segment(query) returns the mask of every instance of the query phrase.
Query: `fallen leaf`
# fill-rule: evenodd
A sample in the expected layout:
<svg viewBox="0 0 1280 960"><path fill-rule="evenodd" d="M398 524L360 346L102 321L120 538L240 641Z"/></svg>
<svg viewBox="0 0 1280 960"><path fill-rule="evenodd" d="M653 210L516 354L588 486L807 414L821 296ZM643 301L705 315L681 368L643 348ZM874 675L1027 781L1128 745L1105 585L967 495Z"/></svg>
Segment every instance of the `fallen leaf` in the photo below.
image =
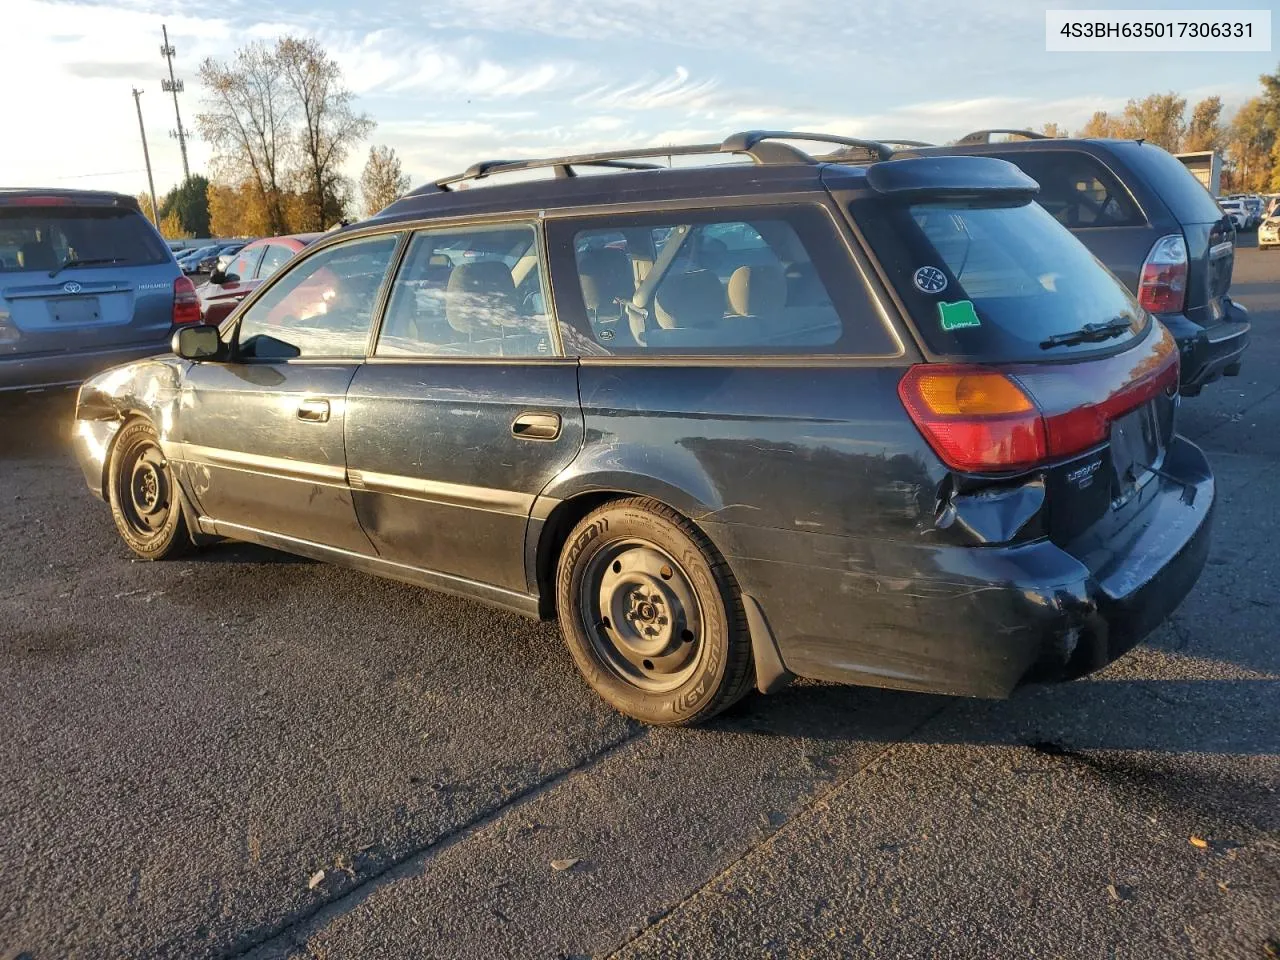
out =
<svg viewBox="0 0 1280 960"><path fill-rule="evenodd" d="M551 861L551 866L554 871L559 872L567 871L571 869L580 862L580 858L570 858L566 859L559 859Z"/></svg>
<svg viewBox="0 0 1280 960"><path fill-rule="evenodd" d="M1121 899L1116 887L1114 884L1108 884L1106 888L1108 893L1113 901L1118 901Z"/></svg>
<svg viewBox="0 0 1280 960"><path fill-rule="evenodd" d="M326 873L323 869L314 873L309 879L308 888L314 890L325 879Z"/></svg>
<svg viewBox="0 0 1280 960"><path fill-rule="evenodd" d="M1218 881L1217 886L1224 892L1229 892L1230 888L1230 885L1228 881Z"/></svg>
<svg viewBox="0 0 1280 960"><path fill-rule="evenodd" d="M1189 839L1191 845L1199 849L1205 849L1209 846L1208 841L1200 837L1192 835Z"/></svg>

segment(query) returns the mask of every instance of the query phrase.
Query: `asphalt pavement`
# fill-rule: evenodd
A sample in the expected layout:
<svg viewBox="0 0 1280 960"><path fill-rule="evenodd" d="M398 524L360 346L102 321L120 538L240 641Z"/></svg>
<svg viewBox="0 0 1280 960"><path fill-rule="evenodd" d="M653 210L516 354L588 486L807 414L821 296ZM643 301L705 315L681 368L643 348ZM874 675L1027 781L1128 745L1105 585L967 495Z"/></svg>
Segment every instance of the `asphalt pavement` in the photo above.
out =
<svg viewBox="0 0 1280 960"><path fill-rule="evenodd" d="M1183 403L1179 429L1207 449L1220 483L1214 547L1202 580L1171 621L1109 669L1073 684L1028 689L1005 702L969 701L804 682L745 703L701 730L649 730L613 714L578 679L556 630L472 603L247 546L223 545L176 563L135 563L116 536L107 507L89 496L67 450L68 394L4 401L0 414L0 957L347 958L705 957L1280 958L1280 678L1274 548L1280 537L1280 253L1240 250L1233 294L1254 312L1254 338L1242 373Z"/></svg>

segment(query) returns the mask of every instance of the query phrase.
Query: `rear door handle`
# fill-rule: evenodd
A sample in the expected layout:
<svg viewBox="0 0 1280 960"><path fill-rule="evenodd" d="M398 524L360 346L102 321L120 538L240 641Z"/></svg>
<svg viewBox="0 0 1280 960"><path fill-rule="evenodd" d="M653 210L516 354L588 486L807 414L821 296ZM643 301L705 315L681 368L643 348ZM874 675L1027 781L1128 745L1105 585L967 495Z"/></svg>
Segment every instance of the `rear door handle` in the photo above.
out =
<svg viewBox="0 0 1280 960"><path fill-rule="evenodd" d="M297 416L299 420L310 422L328 422L330 415L330 406L329 401L322 399L307 399L300 403L297 412Z"/></svg>
<svg viewBox="0 0 1280 960"><path fill-rule="evenodd" d="M516 418L512 425L512 433L516 438L538 440L553 440L558 437L561 427L561 417L556 414L526 413Z"/></svg>

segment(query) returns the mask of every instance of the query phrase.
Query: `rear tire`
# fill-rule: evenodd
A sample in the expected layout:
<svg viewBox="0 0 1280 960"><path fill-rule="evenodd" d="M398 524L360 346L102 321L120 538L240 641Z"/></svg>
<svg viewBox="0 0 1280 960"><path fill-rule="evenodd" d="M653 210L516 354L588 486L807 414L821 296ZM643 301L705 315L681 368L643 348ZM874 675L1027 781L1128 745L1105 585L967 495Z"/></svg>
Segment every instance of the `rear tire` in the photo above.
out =
<svg viewBox="0 0 1280 960"><path fill-rule="evenodd" d="M148 560L172 559L184 555L194 548L182 510L179 491L173 472L159 445L157 433L151 423L140 418L127 422L116 437L108 467L108 498L117 530L126 544L138 557Z"/></svg>
<svg viewBox="0 0 1280 960"><path fill-rule="evenodd" d="M660 725L689 725L703 722L736 702L752 688L755 678L751 644L739 587L727 564L704 534L683 517L659 501L638 498L608 503L589 514L573 529L560 555L557 570L557 602L561 632L580 672L592 689L619 711L645 723Z"/></svg>

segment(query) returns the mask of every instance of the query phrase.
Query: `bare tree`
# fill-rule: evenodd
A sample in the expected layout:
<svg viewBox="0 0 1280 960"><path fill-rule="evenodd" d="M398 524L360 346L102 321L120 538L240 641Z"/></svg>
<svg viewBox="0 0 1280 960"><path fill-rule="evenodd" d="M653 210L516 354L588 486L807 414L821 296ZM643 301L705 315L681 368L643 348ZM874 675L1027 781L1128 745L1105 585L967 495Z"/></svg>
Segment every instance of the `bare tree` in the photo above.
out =
<svg viewBox="0 0 1280 960"><path fill-rule="evenodd" d="M1194 106L1184 142L1184 149L1192 152L1216 150L1222 146L1224 134L1220 121L1222 106L1222 97L1214 95L1201 100Z"/></svg>
<svg viewBox="0 0 1280 960"><path fill-rule="evenodd" d="M215 167L234 181L249 180L255 185L265 204L268 232L278 234L288 231L282 193L291 159L292 147L289 129L295 112L295 102L284 78L283 67L276 53L264 43L256 42L237 51L232 61L226 62L208 58L200 65L200 78L208 93L203 103L204 111L196 117L197 129L215 150Z"/></svg>
<svg viewBox="0 0 1280 960"><path fill-rule="evenodd" d="M373 215L404 195L410 185L410 178L403 174L400 159L392 148L381 145L372 147L361 177L360 185L366 215Z"/></svg>
<svg viewBox="0 0 1280 960"><path fill-rule="evenodd" d="M302 124L298 137L301 165L300 177L307 200L306 229L323 230L343 218L351 191L349 182L339 171L351 148L371 132L376 123L368 116L353 109L354 95L343 85L341 69L315 39L286 36L277 42L275 56L297 107Z"/></svg>

